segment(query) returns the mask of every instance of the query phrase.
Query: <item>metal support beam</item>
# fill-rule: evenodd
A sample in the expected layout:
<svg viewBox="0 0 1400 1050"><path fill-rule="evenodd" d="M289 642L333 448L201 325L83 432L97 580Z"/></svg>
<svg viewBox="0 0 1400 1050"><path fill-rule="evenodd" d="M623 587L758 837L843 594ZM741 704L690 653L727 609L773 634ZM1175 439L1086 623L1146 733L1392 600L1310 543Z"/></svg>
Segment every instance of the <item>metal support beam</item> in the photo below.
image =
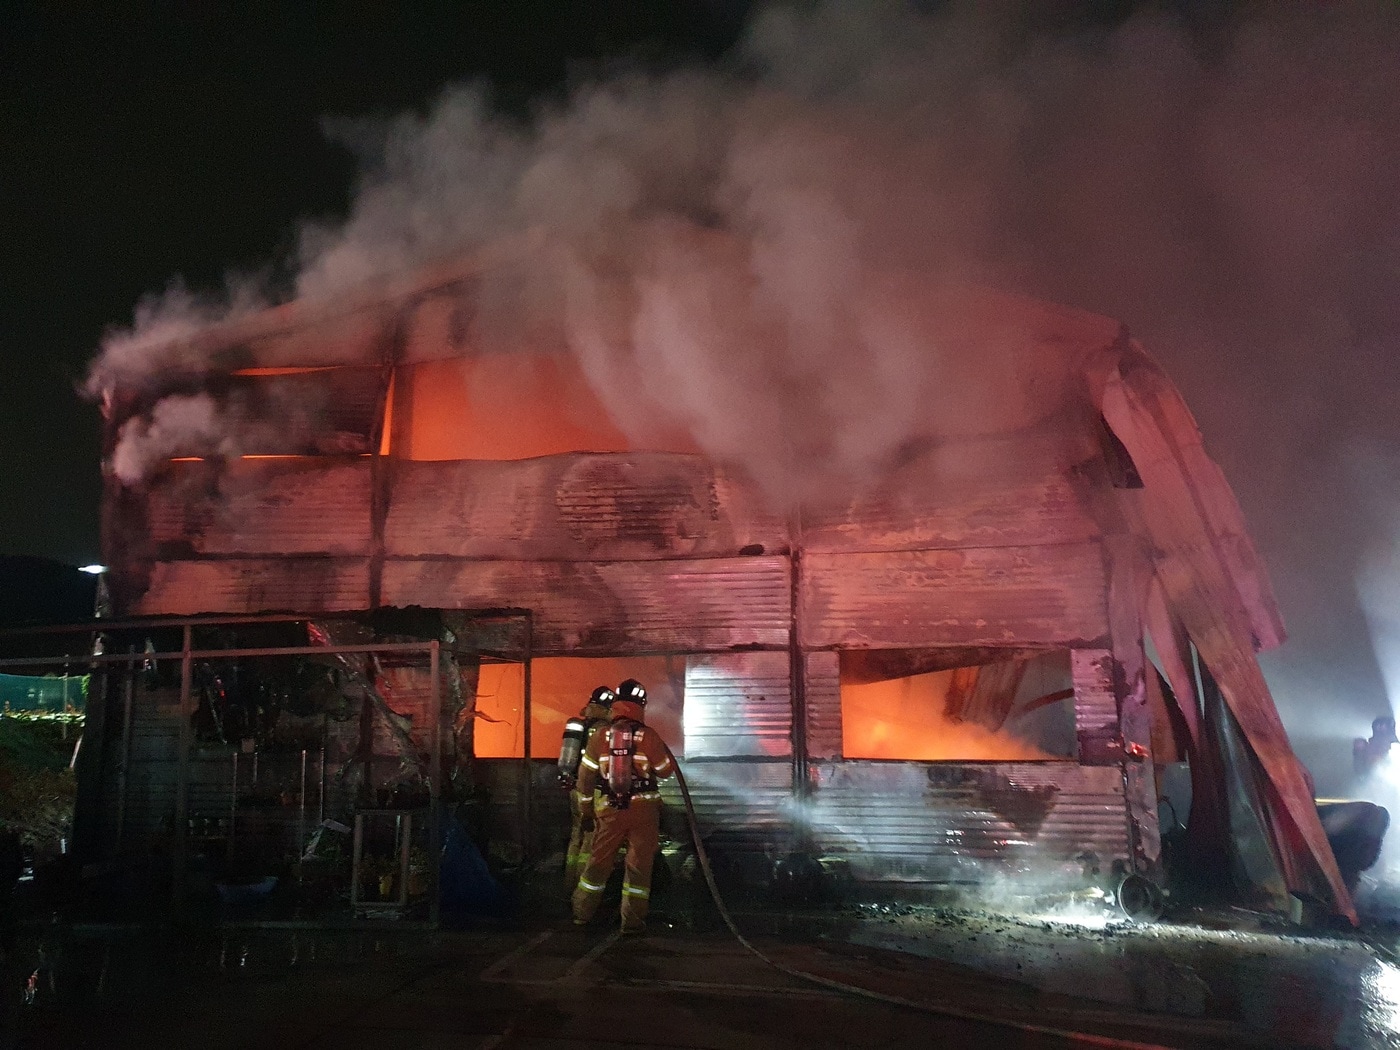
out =
<svg viewBox="0 0 1400 1050"><path fill-rule="evenodd" d="M194 712L192 689L193 652L192 639L193 627L187 624L184 628L181 664L177 773L172 881L172 905L179 907L184 897L186 882L189 844L188 837L188 792L193 731L192 720Z"/></svg>
<svg viewBox="0 0 1400 1050"><path fill-rule="evenodd" d="M430 727L429 783L430 793L429 830L429 850L432 886L429 908L430 922L435 925L439 922L442 839L442 793L441 789L442 723L440 642L434 640L429 651L431 684L429 709Z"/></svg>

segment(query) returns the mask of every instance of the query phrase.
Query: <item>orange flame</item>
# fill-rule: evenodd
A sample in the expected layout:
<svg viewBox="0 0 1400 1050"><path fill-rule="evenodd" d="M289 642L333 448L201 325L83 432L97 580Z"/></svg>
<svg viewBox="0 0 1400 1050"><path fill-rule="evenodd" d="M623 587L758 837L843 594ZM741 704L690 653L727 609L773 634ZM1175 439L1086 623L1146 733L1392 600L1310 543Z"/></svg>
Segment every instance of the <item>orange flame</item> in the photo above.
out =
<svg viewBox="0 0 1400 1050"><path fill-rule="evenodd" d="M945 716L945 702L953 671L943 671L865 684L841 684L843 755L848 758L939 761L944 760L983 761L1042 760L1057 757L1004 729L995 732L972 722L955 722Z"/></svg>

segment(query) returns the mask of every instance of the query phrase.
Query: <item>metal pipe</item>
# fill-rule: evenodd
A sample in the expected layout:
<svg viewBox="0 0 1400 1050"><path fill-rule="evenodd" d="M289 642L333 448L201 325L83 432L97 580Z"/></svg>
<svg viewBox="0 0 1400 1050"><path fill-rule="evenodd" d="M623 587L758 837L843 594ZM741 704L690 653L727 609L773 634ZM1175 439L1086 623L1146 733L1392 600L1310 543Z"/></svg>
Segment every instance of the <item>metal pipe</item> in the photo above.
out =
<svg viewBox="0 0 1400 1050"><path fill-rule="evenodd" d="M428 652L428 643L370 643L366 644L335 646L307 646L194 650L189 655L194 659L219 659L224 658L299 655L340 655L397 652ZM73 657L0 658L0 667L28 667L61 666L72 662ZM98 654L82 659L93 664L119 663L127 660L126 654ZM144 660L154 661L184 659L184 651L142 653ZM506 662L516 662L518 656L488 652L451 651L474 658L480 655Z"/></svg>
<svg viewBox="0 0 1400 1050"><path fill-rule="evenodd" d="M174 869L172 873L172 904L178 906L184 896L188 850L188 785L192 739L193 698L192 693L192 626L186 625L183 632L179 718L175 825L174 834Z"/></svg>
<svg viewBox="0 0 1400 1050"><path fill-rule="evenodd" d="M0 638L67 633L109 633L122 630L145 630L191 626L279 623L297 623L317 619L334 618L335 614L323 611L310 613L235 614L225 615L128 617L124 620L103 620L99 623L91 623L0 628ZM507 608L490 610L459 610L458 614L469 620L499 620L518 619L526 615L530 610Z"/></svg>
<svg viewBox="0 0 1400 1050"><path fill-rule="evenodd" d="M134 684L134 661L128 666L128 672L123 685L123 718L118 775L118 791L115 833L115 851L120 854L123 846L125 813L127 804L132 728ZM134 654L134 647L130 647L128 651Z"/></svg>
<svg viewBox="0 0 1400 1050"><path fill-rule="evenodd" d="M306 839L306 798L308 750L303 748L301 752L300 769L300 783L298 801L297 845L297 855L296 866L298 881L301 882L302 868L302 857L304 852Z"/></svg>
<svg viewBox="0 0 1400 1050"><path fill-rule="evenodd" d="M532 732L532 666L533 614L527 610L525 618L527 630L525 644L523 682L523 742L524 750L523 765L524 781L522 790L523 822L521 842L523 865L527 870L531 859L530 839L532 823L533 782L531 760Z"/></svg>
<svg viewBox="0 0 1400 1050"><path fill-rule="evenodd" d="M439 879L441 860L441 728L442 710L440 680L441 661L439 642L433 641L430 653L430 739L429 778L430 800L429 824L430 862L435 867L431 873L432 889L429 906L430 923L437 924L439 917Z"/></svg>
<svg viewBox="0 0 1400 1050"><path fill-rule="evenodd" d="M228 828L227 832L226 849L227 857L231 860L234 854L236 830L238 783L239 761L239 752L236 746L232 753L232 771L230 787Z"/></svg>

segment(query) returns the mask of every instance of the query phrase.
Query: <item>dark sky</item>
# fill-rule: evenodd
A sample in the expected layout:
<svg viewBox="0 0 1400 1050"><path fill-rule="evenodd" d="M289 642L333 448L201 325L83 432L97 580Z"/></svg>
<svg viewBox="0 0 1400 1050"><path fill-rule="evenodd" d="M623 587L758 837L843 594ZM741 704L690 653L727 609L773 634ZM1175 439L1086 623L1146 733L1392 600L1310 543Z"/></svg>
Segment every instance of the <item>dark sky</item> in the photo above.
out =
<svg viewBox="0 0 1400 1050"><path fill-rule="evenodd" d="M0 385L0 554L47 556L80 564L98 557L98 414L73 392L106 327L129 323L134 303L179 276L194 288L218 287L227 270L262 268L292 248L300 219L343 214L353 182L354 160L321 134L325 116L387 115L429 103L444 83L489 79L501 106L515 112L603 62L632 61L659 64L714 58L732 44L741 29L745 4L731 0L479 0L472 2L353 0L331 3L131 3L95 5L9 0L0 27Z"/></svg>

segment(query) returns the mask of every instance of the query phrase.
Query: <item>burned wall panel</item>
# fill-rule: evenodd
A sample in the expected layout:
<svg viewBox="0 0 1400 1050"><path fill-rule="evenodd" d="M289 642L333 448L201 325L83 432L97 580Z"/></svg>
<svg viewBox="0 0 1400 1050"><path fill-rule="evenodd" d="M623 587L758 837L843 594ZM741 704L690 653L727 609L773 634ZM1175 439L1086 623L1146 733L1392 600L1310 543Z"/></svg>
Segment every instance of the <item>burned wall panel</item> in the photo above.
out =
<svg viewBox="0 0 1400 1050"><path fill-rule="evenodd" d="M340 458L244 459L217 465L206 463L175 463L150 485L147 506L148 535L157 555L176 558L193 554L297 555L304 554L369 555L371 544L370 509L371 467L366 457Z"/></svg>
<svg viewBox="0 0 1400 1050"><path fill-rule="evenodd" d="M812 765L811 830L816 843L827 855L844 857L855 881L881 883L988 883L999 875L1015 876L1024 888L1032 881L1021 876L1036 872L1077 876L1098 870L1106 875L1114 861L1128 857L1128 847L1121 777L1117 769L1083 767L1065 763L1007 763L985 764L845 761Z"/></svg>
<svg viewBox="0 0 1400 1050"><path fill-rule="evenodd" d="M1063 447L1070 443L1035 433L971 442L950 442L925 450L916 461L890 474L877 485L844 505L806 510L803 515L803 547L809 551L865 551L1043 545L1081 542L1096 538L1101 532L1068 474L1071 464L1092 454L1090 448Z"/></svg>
<svg viewBox="0 0 1400 1050"><path fill-rule="evenodd" d="M1106 649L1076 649L1071 652L1071 669L1074 692L1075 719L1079 762L1088 765L1117 765L1123 758L1117 701L1114 690L1111 652Z"/></svg>
<svg viewBox="0 0 1400 1050"><path fill-rule="evenodd" d="M394 493L385 528L385 547L390 555L590 560L735 555L742 550L777 551L786 544L786 522L758 508L754 495L700 457L655 453L551 456L515 461L398 462Z"/></svg>
<svg viewBox="0 0 1400 1050"><path fill-rule="evenodd" d="M839 759L842 754L842 713L839 656L835 651L803 653L806 720L805 742L808 757L814 759Z"/></svg>
<svg viewBox="0 0 1400 1050"><path fill-rule="evenodd" d="M656 652L702 652L749 646L786 647L791 600L788 559L781 557L742 557L661 561L573 562L479 561L432 559L390 559L384 564L383 604L440 608L528 608L534 611L535 655L619 655Z"/></svg>
<svg viewBox="0 0 1400 1050"><path fill-rule="evenodd" d="M251 359L239 367L281 368L376 364L389 337L398 310L390 305L377 303L350 309L330 307L319 311L309 310L305 305L295 303L268 311L247 325L231 324L227 330L234 339L240 337Z"/></svg>
<svg viewBox="0 0 1400 1050"><path fill-rule="evenodd" d="M766 883L771 876L773 861L793 848L796 807L792 789L792 766L788 760L757 761L738 759L696 760L688 757L684 769L700 829L718 875L757 884ZM662 783L663 794L672 813L681 813L680 793L674 779Z"/></svg>
<svg viewBox="0 0 1400 1050"><path fill-rule="evenodd" d="M799 596L801 643L804 647L891 648L942 646L1069 645L1102 638L1107 631L1104 566L1097 543L1030 547L978 548L953 551L908 551L857 553L808 553L804 560Z"/></svg>
<svg viewBox="0 0 1400 1050"><path fill-rule="evenodd" d="M303 558L235 558L201 561L165 561L153 566L148 587L124 612L133 615L193 615L203 613L248 613L278 611L331 612L362 610L369 607L369 559L356 558L307 557Z"/></svg>

